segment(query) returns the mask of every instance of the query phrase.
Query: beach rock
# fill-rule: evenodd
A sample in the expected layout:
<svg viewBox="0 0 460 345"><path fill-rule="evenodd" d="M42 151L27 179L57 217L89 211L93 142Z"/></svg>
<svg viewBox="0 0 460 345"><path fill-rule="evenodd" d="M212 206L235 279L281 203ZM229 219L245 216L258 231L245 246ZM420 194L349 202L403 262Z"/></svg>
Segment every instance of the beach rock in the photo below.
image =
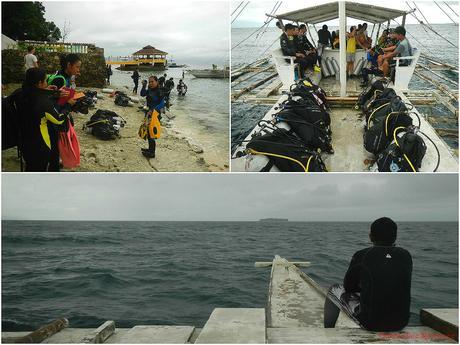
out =
<svg viewBox="0 0 460 345"><path fill-rule="evenodd" d="M191 146L190 144L191 148L193 151L194 152L198 154L199 154L203 153L203 149L197 145L191 144Z"/></svg>

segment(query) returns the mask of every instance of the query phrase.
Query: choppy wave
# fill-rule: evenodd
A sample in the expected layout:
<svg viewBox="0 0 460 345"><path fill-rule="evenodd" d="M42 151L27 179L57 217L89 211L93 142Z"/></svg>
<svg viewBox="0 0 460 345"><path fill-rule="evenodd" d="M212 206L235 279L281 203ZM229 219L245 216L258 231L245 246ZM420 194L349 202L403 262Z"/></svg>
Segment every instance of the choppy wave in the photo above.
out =
<svg viewBox="0 0 460 345"><path fill-rule="evenodd" d="M73 327L96 327L106 320L115 320L119 328L139 324L204 325L214 307L265 307L270 274L269 270L255 269L254 262L271 260L276 253L292 260L313 261L307 272L324 287L342 280L352 254L366 245L368 223L287 223L283 233L262 223L174 222L155 223L143 222L128 223L95 222L3 222L2 235L2 323L4 331L14 331L35 329L59 317L67 317ZM400 227L398 243L412 253L414 262L412 312L411 323L418 323L418 312L421 307L457 307L458 285L458 223L403 223Z"/></svg>

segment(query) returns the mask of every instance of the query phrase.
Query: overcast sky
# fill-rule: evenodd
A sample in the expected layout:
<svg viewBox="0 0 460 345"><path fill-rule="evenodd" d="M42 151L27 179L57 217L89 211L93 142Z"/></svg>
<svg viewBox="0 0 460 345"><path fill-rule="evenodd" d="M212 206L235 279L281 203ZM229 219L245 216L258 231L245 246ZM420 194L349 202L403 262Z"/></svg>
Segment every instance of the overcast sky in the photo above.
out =
<svg viewBox="0 0 460 345"><path fill-rule="evenodd" d="M231 27L260 27L267 18L265 14L271 12L277 1L251 1L245 8ZM416 1L417 6L426 18L430 24L435 23L452 23L450 20L433 1ZM308 7L322 4L334 1L328 0L311 0L305 1L284 1L276 13L280 14ZM387 0L383 2L380 0L355 0L352 2L357 2L392 8L404 10L410 10L405 1L391 0ZM458 23L458 17L441 1L436 2ZM450 7L454 9L456 13L460 13L459 3L456 1L447 1ZM418 24L412 15L407 15L406 24ZM242 1L232 1L231 6L231 12L232 14ZM326 22L325 23L332 26L338 26L338 20ZM359 22L351 19L346 22L350 25L356 24ZM233 14L232 19L238 14L242 7L241 7ZM423 20L421 15L418 11L414 13ZM412 8L414 8L413 1L408 1ZM274 19L269 26L274 26Z"/></svg>
<svg viewBox="0 0 460 345"><path fill-rule="evenodd" d="M217 1L88 1L83 2L69 1L46 1L42 3L46 8L45 19L52 21L63 31L64 21L70 22L71 31L66 41L72 42L93 43L105 49L105 56L112 56L129 55L147 45L151 45L172 55L175 61L179 63L228 63L229 31L229 2Z"/></svg>
<svg viewBox="0 0 460 345"><path fill-rule="evenodd" d="M288 218L294 221L369 221L382 216L388 216L400 221L407 220L432 221L458 221L458 174L394 174L325 174L315 175L217 174L33 174L2 174L2 209L3 219L95 220L226 220L230 221L253 220L268 217Z"/></svg>

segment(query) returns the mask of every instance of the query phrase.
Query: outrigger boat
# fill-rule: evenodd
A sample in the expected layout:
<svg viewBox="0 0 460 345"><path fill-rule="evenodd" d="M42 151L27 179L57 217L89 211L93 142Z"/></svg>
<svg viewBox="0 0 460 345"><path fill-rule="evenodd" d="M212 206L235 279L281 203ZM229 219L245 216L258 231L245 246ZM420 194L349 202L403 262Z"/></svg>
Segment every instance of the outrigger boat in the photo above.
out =
<svg viewBox="0 0 460 345"><path fill-rule="evenodd" d="M230 72L229 68L219 69L218 69L216 65L213 65L213 69L203 69L199 70L197 69L187 70L187 73L188 72L197 78L217 78L221 79L222 78L229 78Z"/></svg>
<svg viewBox="0 0 460 345"><path fill-rule="evenodd" d="M347 31L346 18L349 17L373 23L377 38L383 24L389 27L390 21L402 16L403 27L408 12L360 3L346 2L332 2L326 4L302 9L279 15L266 15L280 21L287 20L298 23L303 22L308 26L339 18L340 28L340 50L327 48L323 52L322 72L309 71L307 75L313 83L320 86L328 95L327 100L330 108L333 154L322 152L321 157L329 171L351 172L370 171L377 171L374 155L366 151L363 144L364 124L360 111L355 108L357 95L363 91L359 86L360 79L346 79L346 39L345 35ZM419 170L423 172L458 172L458 159L427 120L417 110L411 103L406 94L410 91L408 87L421 53L415 48L413 56L396 58L395 76L393 81L389 82L388 87L393 88L398 96L411 108L410 112L414 125L420 123L419 130L432 140L425 140L427 150ZM261 134L271 132L265 124L274 122L274 116L288 97L289 89L296 81L294 58L282 54L279 48L272 51L271 57L274 63L279 80L273 82L259 93L266 98L270 94L279 93L278 100L232 154L231 171L260 171L268 166L269 160L266 156L251 154L251 150L246 149L247 143L253 138ZM366 54L365 50L357 49L355 61L364 63ZM233 101L242 96L244 92L253 88L246 88L233 94ZM412 60L408 66L399 66L400 59ZM242 69L235 69L235 78L241 78ZM279 127L290 129L289 125L284 122ZM268 171L279 171L275 164ZM330 75L329 70L333 70L336 76ZM335 66L324 64L333 62ZM263 71L270 69L262 66ZM260 82L254 85L260 86Z"/></svg>
<svg viewBox="0 0 460 345"><path fill-rule="evenodd" d="M145 325L128 328L116 328L114 321L105 321L98 329L82 328L69 328L69 322L65 319L60 319L33 332L2 332L2 343L143 343L147 344L166 343L178 343L215 344L220 343L243 344L256 343L260 344L271 343L289 344L293 343L458 343L458 309L421 309L420 314L421 326L409 326L398 332L371 332L360 328L345 313L341 312L335 328L324 329L323 324L323 309L326 292L321 286L298 267L309 267L310 262L291 262L276 255L273 261L255 263L256 268L271 268L267 308L215 308L203 328L196 328L192 326L169 326Z"/></svg>

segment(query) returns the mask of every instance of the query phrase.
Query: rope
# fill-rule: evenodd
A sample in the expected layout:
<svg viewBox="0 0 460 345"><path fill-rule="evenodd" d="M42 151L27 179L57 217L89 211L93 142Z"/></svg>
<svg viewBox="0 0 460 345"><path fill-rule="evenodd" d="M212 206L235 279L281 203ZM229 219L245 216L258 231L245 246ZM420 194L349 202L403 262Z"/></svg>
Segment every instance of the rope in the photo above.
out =
<svg viewBox="0 0 460 345"><path fill-rule="evenodd" d="M258 36L262 37L265 33L268 28L268 24L270 23L272 19L275 19L272 16L269 20L267 19L264 24L265 24L265 27L263 32L258 34L256 38L256 40L260 37ZM282 1L279 2L277 1L271 12L269 14L273 16L275 16L274 15L280 7L282 3Z"/></svg>
<svg viewBox="0 0 460 345"><path fill-rule="evenodd" d="M244 2L243 0L231 14L232 17L234 14L240 7Z"/></svg>
<svg viewBox="0 0 460 345"><path fill-rule="evenodd" d="M244 10L249 3L249 1L248 1L241 10L235 17L231 22L232 25L234 22Z"/></svg>
<svg viewBox="0 0 460 345"><path fill-rule="evenodd" d="M458 25L459 24L455 22L447 13L435 0L434 2L442 11L453 23Z"/></svg>
<svg viewBox="0 0 460 345"><path fill-rule="evenodd" d="M459 16L457 12L453 9L452 9L449 4L445 1L443 1L444 4L450 9L451 9L451 10L455 15Z"/></svg>
<svg viewBox="0 0 460 345"><path fill-rule="evenodd" d="M232 47L231 50L232 50L240 45L246 41L256 33L262 29L265 25L264 23L262 26L257 29L244 39Z"/></svg>

